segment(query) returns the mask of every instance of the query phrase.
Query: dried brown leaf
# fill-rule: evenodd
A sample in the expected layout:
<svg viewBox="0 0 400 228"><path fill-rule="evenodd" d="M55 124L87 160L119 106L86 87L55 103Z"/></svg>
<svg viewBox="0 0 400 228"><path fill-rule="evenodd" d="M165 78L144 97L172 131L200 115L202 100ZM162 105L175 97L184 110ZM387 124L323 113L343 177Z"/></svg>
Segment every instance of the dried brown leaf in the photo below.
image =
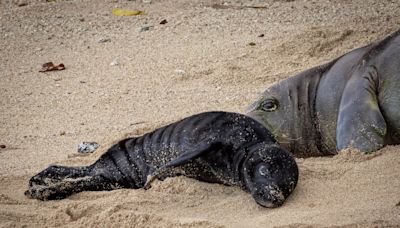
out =
<svg viewBox="0 0 400 228"><path fill-rule="evenodd" d="M61 63L57 65L55 65L51 62L47 62L42 65L42 69L40 70L39 71L39 72L43 72L59 70L64 70L65 68L64 64Z"/></svg>

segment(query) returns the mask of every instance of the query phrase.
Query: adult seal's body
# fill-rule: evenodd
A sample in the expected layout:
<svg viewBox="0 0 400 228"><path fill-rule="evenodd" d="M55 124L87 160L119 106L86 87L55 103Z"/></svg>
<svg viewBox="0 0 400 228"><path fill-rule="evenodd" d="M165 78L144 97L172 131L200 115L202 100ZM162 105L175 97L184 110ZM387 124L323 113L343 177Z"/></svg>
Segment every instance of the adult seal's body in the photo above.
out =
<svg viewBox="0 0 400 228"><path fill-rule="evenodd" d="M250 107L247 114L264 124L276 137L281 146L292 152L296 156L314 156L334 154L343 149L351 147L367 153L375 151L388 144L400 144L400 29L383 40L352 51L327 64L313 68L273 85L264 92L259 100Z"/></svg>
<svg viewBox="0 0 400 228"><path fill-rule="evenodd" d="M93 191L123 188L149 188L152 180L180 174L203 181L231 185L237 185L250 192L257 203L266 207L279 207L295 188L298 178L298 169L294 159L289 153L279 147L270 132L261 124L251 118L241 114L222 112L208 112L189 117L182 120L139 137L125 139L114 145L93 164L86 167L73 167L51 166L30 179L29 184L29 190L25 192L28 197L44 200L64 198L74 193L89 190Z"/></svg>

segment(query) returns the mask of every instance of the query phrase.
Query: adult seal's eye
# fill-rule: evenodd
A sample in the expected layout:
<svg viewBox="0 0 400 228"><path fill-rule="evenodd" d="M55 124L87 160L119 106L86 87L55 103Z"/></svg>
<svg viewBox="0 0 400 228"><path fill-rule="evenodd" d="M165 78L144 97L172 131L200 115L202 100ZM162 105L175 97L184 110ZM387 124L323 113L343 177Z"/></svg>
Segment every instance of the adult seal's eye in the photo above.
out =
<svg viewBox="0 0 400 228"><path fill-rule="evenodd" d="M263 111L270 112L275 111L278 107L278 101L275 99L268 99L263 102L262 103L260 107Z"/></svg>
<svg viewBox="0 0 400 228"><path fill-rule="evenodd" d="M259 170L260 175L265 176L269 176L270 174L270 173L267 167L263 165L263 166L260 167Z"/></svg>

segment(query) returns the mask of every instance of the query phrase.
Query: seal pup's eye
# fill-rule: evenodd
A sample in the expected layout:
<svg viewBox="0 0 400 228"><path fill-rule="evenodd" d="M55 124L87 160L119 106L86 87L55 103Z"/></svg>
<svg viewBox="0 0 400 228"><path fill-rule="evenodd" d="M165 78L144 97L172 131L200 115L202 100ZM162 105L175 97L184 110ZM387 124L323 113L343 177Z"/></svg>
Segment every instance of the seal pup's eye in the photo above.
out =
<svg viewBox="0 0 400 228"><path fill-rule="evenodd" d="M267 99L261 103L260 107L263 111L270 112L275 111L278 107L278 101L274 98L269 98L271 99Z"/></svg>
<svg viewBox="0 0 400 228"><path fill-rule="evenodd" d="M269 176L270 175L270 171L268 169L265 165L262 165L259 169L259 171L260 175L265 176Z"/></svg>

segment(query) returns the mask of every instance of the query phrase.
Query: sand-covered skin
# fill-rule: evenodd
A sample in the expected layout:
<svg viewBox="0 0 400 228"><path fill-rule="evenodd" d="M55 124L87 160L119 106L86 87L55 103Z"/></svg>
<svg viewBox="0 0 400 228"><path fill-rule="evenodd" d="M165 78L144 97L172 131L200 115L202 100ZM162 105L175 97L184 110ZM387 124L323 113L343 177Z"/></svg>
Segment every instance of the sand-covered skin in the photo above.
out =
<svg viewBox="0 0 400 228"><path fill-rule="evenodd" d="M0 143L7 147L0 150L0 226L52 227L56 226L131 227L277 227L397 227L400 223L400 146L387 147L372 155L365 156L351 150L334 157L299 159L300 181L295 191L281 208L268 209L258 206L250 196L238 188L200 182L182 177L155 182L149 191L124 189L108 192L84 192L60 201L43 202L26 198L23 193L27 188L28 178L52 164L89 165L115 141L127 134L139 135L194 113L215 110L242 112L270 84L316 65L321 64L356 48L382 38L400 28L400 2L363 0L313 1L271 1L153 0L150 4L139 1L79 0L47 2L43 0L17 1L0 1ZM82 141L98 141L102 146L96 153L86 156L76 156L77 144ZM110 11L116 8L144 10L146 15L127 17L115 17ZM50 61L65 64L66 69L58 72L39 73L42 64ZM102 38L109 38L110 42L97 42ZM119 64L114 67L109 64L116 60ZM140 31L145 26L150 26L148 31ZM164 18L169 23L159 24Z"/></svg>

